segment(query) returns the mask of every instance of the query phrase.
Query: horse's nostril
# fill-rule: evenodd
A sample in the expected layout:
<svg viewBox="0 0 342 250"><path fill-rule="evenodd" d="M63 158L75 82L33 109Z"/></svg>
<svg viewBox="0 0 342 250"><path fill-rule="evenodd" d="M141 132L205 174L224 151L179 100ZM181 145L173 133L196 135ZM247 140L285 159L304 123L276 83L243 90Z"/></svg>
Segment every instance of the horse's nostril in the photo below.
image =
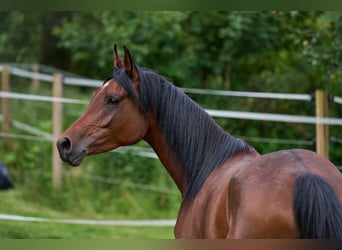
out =
<svg viewBox="0 0 342 250"><path fill-rule="evenodd" d="M64 152L69 151L71 147L71 142L69 138L67 137L65 137L61 143L61 148L62 148Z"/></svg>

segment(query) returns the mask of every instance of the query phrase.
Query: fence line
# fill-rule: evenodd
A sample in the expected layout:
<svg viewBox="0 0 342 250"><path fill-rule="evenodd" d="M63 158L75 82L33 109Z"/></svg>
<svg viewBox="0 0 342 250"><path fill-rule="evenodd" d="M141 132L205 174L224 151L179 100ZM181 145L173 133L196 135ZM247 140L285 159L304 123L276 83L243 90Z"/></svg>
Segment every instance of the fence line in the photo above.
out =
<svg viewBox="0 0 342 250"><path fill-rule="evenodd" d="M330 136L330 141L336 143L342 144L342 138L338 138L333 136L331 138Z"/></svg>
<svg viewBox="0 0 342 250"><path fill-rule="evenodd" d="M214 117L228 118L241 119L260 120L265 121L282 122L299 123L314 124L318 124L337 125L342 126L342 119L336 118L320 118L308 116L291 115L263 113L255 112L228 111L217 110L207 109L208 114Z"/></svg>
<svg viewBox="0 0 342 250"><path fill-rule="evenodd" d="M75 86L92 87L97 87L95 88L102 86L103 81L98 80L86 79L70 77L65 77L64 79L64 83L67 85Z"/></svg>
<svg viewBox="0 0 342 250"><path fill-rule="evenodd" d="M334 96L333 97L333 101L338 104L342 104L342 97Z"/></svg>
<svg viewBox="0 0 342 250"><path fill-rule="evenodd" d="M86 78L82 76L77 74L66 71L56 68L42 64L38 64L20 63L6 63L2 62L3 65L7 67L11 67L18 68L23 70L27 70L29 72L33 72L37 73L38 72L52 75L58 73L69 77L82 78ZM1 71L1 67L0 66L0 69Z"/></svg>
<svg viewBox="0 0 342 250"><path fill-rule="evenodd" d="M160 189L160 187L149 185L145 186L145 184L133 183L122 180L117 179L110 177L108 177L93 175L80 174L79 177L92 180L97 181L103 182L111 184L121 184L125 185L129 187L136 188L145 187L141 189L159 192L163 192L176 194L177 193L170 190ZM250 142L252 141L264 143L284 144L288 144L303 145L311 146L315 143L311 140L294 140L284 139L264 138L254 137L236 136L246 140ZM116 153L122 153L133 152L134 155L156 159L159 157L149 148L138 146L128 146L110 151ZM44 141L49 142L53 139L48 139L37 136L33 136L21 134L8 134L0 133L0 136L7 136L8 138L29 140ZM342 144L342 138L330 137L330 142ZM340 169L342 169L342 166L336 166Z"/></svg>
<svg viewBox="0 0 342 250"><path fill-rule="evenodd" d="M242 97L263 98L292 100L311 101L313 97L311 94L302 94L280 93L261 92L243 91L214 90L208 89L182 88L183 91L190 94L200 94L225 96ZM43 73L33 72L15 67L9 65L7 66L10 70L10 73L14 75L22 77L31 79L35 79L49 82L53 82L53 75ZM68 76L64 78L64 84L68 85L88 87L100 87L104 81L99 80L95 80L87 78L77 77L68 77ZM335 103L342 104L342 97L337 96L333 96L333 100ZM4 66L0 64L0 72ZM57 73L61 70L56 70Z"/></svg>
<svg viewBox="0 0 342 250"><path fill-rule="evenodd" d="M179 195L181 194L177 191L156 186L144 184L134 183L127 181L110 177L95 175L85 174L83 173L76 176L79 177L86 179L113 184L119 185L127 187L136 188L143 190L156 192L174 194Z"/></svg>
<svg viewBox="0 0 342 250"><path fill-rule="evenodd" d="M8 67L10 71L11 74L14 75L19 76L24 78L35 79L48 82L52 82L53 80L53 76L48 74L40 73L36 72L32 72L25 70L20 69L15 67Z"/></svg>
<svg viewBox="0 0 342 250"><path fill-rule="evenodd" d="M20 221L27 222L44 222L53 223L76 224L98 225L111 226L132 226L136 227L147 226L156 226L160 227L167 226L175 226L176 220L171 220L166 219L162 220L99 220L77 219L58 219L48 218L32 217L24 216L9 214L4 214L0 213L0 219L3 220Z"/></svg>
<svg viewBox="0 0 342 250"><path fill-rule="evenodd" d="M259 92L237 91L215 90L206 89L186 88L181 88L184 92L192 94L205 94L225 96L245 97L262 98L280 99L309 101L312 100L312 95L308 94L299 94L279 93ZM48 74L32 72L26 70L20 69L16 67L9 66L11 74L27 78L34 79L51 82L53 81L53 76ZM95 80L86 78L65 77L63 82L67 85L79 86L88 87L100 87L104 81L99 80ZM0 65L0 71L4 67Z"/></svg>
<svg viewBox="0 0 342 250"><path fill-rule="evenodd" d="M148 148L143 147L131 146L127 146L125 147L121 147L117 149L111 151L111 152L120 153L127 153L129 152L134 154L135 155L148 158L155 159L159 159L159 158L153 150L149 151Z"/></svg>
<svg viewBox="0 0 342 250"><path fill-rule="evenodd" d="M30 133L45 139L46 140L52 141L52 135L46 132L40 130L36 128L26 124L13 119L11 119L11 123L15 128L20 129L22 130ZM0 113L0 120L3 121L3 117ZM2 133L5 134L10 134L8 133Z"/></svg>
<svg viewBox="0 0 342 250"><path fill-rule="evenodd" d="M6 133L0 132L0 136L3 137L11 138L16 139L29 140L42 141L49 142L51 141L44 138L37 136L28 135L24 134L20 134Z"/></svg>
<svg viewBox="0 0 342 250"><path fill-rule="evenodd" d="M325 118L320 118L309 116L305 116L282 114L260 113L256 112L252 112L232 111L223 110L205 109L208 114L214 117L225 118L242 119L259 120L263 121L284 122L297 123L316 124L337 125L342 126L342 119L336 118L331 118L323 117ZM4 97L13 99L32 100L40 101L57 102L77 104L87 104L90 102L81 100L65 98L54 97L26 94L7 92L0 92L0 97Z"/></svg>
<svg viewBox="0 0 342 250"><path fill-rule="evenodd" d="M90 102L81 100L66 98L61 98L48 96L36 95L30 94L26 94L11 92L6 92L0 91L0 97L5 97L11 99L31 100L37 101L56 102L74 104L87 104Z"/></svg>
<svg viewBox="0 0 342 250"><path fill-rule="evenodd" d="M17 76L30 79L34 79L42 81L51 82L53 82L53 75L51 75L43 73L33 72L21 69L16 67L10 66L7 67L10 69L10 74ZM89 87L98 87L102 85L102 82L99 80L95 80L84 78L69 77L65 77L64 79L64 83L68 85L80 86ZM0 65L0 70L1 70L5 67L1 65Z"/></svg>
<svg viewBox="0 0 342 250"><path fill-rule="evenodd" d="M313 146L314 144L313 140L304 140L284 139L278 138L256 137L250 137L235 135L235 136L243 139L249 142L274 143L272 144L285 144L302 145ZM149 150L150 148L138 146L126 146L110 151L117 153L125 153L132 152L136 155L144 157L157 159L158 157L153 150ZM4 133L0 132L0 137L6 137L15 139L32 140L51 142L53 138L47 139L37 136L22 134ZM342 139L335 137L330 137L330 142L342 143Z"/></svg>
<svg viewBox="0 0 342 250"><path fill-rule="evenodd" d="M272 138L268 138L252 137L238 136L234 135L237 137L243 138L245 140L249 142L257 142L266 143L281 144L285 144L300 145L313 146L314 144L313 140L298 140L288 139Z"/></svg>
<svg viewBox="0 0 342 250"><path fill-rule="evenodd" d="M238 91L216 90L205 89L185 88L183 88L184 92L194 94L215 95L223 96L244 97L263 98L276 99L295 100L310 101L312 100L312 96L308 94L299 94L277 93L258 92Z"/></svg>

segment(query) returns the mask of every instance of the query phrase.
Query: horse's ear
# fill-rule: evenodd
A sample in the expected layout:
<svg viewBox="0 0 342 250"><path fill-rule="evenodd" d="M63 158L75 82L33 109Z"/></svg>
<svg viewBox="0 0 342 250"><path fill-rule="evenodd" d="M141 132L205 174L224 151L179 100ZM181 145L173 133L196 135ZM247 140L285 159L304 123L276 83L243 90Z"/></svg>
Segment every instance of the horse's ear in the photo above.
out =
<svg viewBox="0 0 342 250"><path fill-rule="evenodd" d="M129 77L134 83L138 83L139 79L139 74L138 69L135 63L133 62L132 57L127 47L125 46L123 46L124 50L124 60L123 64L126 73Z"/></svg>
<svg viewBox="0 0 342 250"><path fill-rule="evenodd" d="M113 53L113 57L114 61L113 62L114 70L117 70L123 67L123 63L119 56L117 52L117 46L118 45L114 44Z"/></svg>

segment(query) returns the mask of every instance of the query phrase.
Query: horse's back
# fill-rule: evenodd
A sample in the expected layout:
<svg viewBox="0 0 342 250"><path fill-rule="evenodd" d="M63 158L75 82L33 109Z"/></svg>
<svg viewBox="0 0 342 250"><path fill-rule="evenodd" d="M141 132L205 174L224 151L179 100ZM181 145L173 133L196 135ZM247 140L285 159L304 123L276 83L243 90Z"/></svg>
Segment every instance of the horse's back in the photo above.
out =
<svg viewBox="0 0 342 250"><path fill-rule="evenodd" d="M285 168L282 172L286 173L287 171L294 172L297 176L301 174L307 173L311 173L322 177L326 179L333 187L339 194L340 200L342 203L342 175L335 165L325 158L312 151L301 149L293 149L289 150L284 150L264 155L262 158L265 157L266 161L272 157L269 156L275 156L275 161L279 163L280 168Z"/></svg>
<svg viewBox="0 0 342 250"><path fill-rule="evenodd" d="M309 173L315 174L326 179L336 190L341 196L342 188L342 175L335 165L333 165L330 161L311 151L302 149L291 149L289 150L282 150L259 156L252 161L248 163L246 167L241 171L237 172L236 175L245 180L249 178L255 179L260 186L266 185L266 186L278 184L283 187L289 184L293 187L296 177L302 174Z"/></svg>
<svg viewBox="0 0 342 250"><path fill-rule="evenodd" d="M295 218L293 210L293 196L295 181L299 175L310 173L323 177L332 187L336 192L339 198L340 203L342 203L342 175L332 163L313 152L306 150L294 149L292 150L284 150L262 155L247 163L241 170L236 172L230 181L230 184L228 208L230 216L230 229L228 237L235 238L295 238L300 237L300 233Z"/></svg>

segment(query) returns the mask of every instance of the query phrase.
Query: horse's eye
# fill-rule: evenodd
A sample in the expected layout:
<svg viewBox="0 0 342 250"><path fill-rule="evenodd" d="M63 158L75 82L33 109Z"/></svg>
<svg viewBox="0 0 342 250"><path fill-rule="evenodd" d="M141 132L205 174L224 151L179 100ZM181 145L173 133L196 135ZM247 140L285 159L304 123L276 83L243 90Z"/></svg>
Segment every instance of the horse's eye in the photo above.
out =
<svg viewBox="0 0 342 250"><path fill-rule="evenodd" d="M107 100L107 104L112 105L116 105L120 103L121 99L117 97L113 96L109 97Z"/></svg>

